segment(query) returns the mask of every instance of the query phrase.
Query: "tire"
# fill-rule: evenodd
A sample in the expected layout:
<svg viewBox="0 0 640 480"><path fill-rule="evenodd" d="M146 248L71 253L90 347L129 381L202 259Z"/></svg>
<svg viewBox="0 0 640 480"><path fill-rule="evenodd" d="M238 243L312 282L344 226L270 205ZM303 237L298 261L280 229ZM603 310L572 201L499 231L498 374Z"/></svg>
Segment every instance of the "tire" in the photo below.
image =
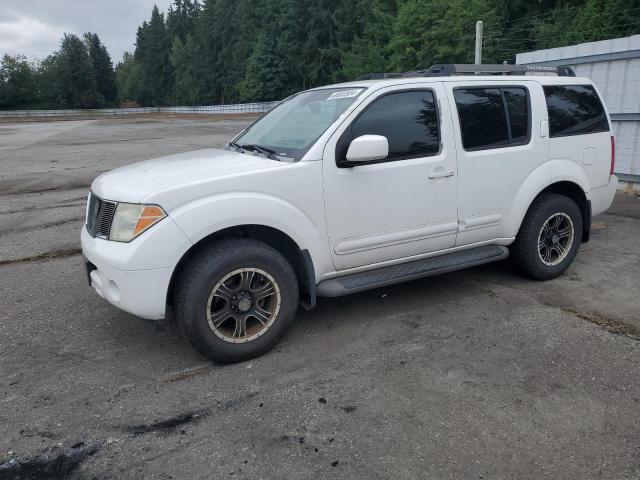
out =
<svg viewBox="0 0 640 480"><path fill-rule="evenodd" d="M252 239L240 238L228 238L216 242L198 252L179 272L174 297L175 316L184 336L195 349L208 358L221 363L231 363L243 361L258 356L272 348L284 335L294 319L298 303L298 285L296 276L291 266L279 252L265 244Z"/></svg>
<svg viewBox="0 0 640 480"><path fill-rule="evenodd" d="M544 193L537 198L529 209L514 243L511 248L511 252L517 266L528 276L537 280L546 280L554 278L562 274L574 260L580 247L583 229L583 221L581 212L573 200L563 195L550 193Z"/></svg>

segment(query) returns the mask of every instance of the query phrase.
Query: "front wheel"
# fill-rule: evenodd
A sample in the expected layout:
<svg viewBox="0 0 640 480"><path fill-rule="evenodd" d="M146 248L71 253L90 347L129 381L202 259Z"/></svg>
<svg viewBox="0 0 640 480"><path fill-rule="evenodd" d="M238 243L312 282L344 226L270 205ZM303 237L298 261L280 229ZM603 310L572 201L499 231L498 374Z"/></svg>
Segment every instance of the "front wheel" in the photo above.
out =
<svg viewBox="0 0 640 480"><path fill-rule="evenodd" d="M284 335L294 318L298 302L298 283L293 269L281 254L267 245L251 239L239 238L230 238L216 242L189 260L179 275L174 298L176 317L187 340L202 354L218 362L229 363L246 360L261 354L273 347Z"/></svg>
<svg viewBox="0 0 640 480"><path fill-rule="evenodd" d="M529 276L538 280L545 280L557 277L563 273L573 261L580 246L583 228L583 222L581 212L573 200L563 195L546 193L534 201L525 218L511 250L517 265Z"/></svg>

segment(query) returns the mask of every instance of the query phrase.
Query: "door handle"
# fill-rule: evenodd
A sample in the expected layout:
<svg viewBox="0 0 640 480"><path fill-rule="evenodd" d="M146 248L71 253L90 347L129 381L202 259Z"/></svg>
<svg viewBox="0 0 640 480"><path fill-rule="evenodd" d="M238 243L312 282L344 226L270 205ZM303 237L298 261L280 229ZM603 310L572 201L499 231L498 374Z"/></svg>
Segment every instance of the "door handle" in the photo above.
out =
<svg viewBox="0 0 640 480"><path fill-rule="evenodd" d="M440 170L438 171L434 171L428 174L429 179L433 179L449 177L454 175L454 171L448 171Z"/></svg>

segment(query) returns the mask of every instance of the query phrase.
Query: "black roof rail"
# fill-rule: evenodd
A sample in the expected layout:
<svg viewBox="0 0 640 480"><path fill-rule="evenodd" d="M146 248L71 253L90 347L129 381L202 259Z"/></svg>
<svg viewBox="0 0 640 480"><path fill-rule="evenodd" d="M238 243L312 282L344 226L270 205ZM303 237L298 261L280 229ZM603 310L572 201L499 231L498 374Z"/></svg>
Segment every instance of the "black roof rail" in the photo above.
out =
<svg viewBox="0 0 640 480"><path fill-rule="evenodd" d="M356 78L357 81L368 80L373 80L391 78L402 78L404 74L402 73L397 73L375 72L364 74Z"/></svg>
<svg viewBox="0 0 640 480"><path fill-rule="evenodd" d="M424 71L424 76L445 76L470 74L491 75L525 75L528 73L553 73L559 76L566 76L575 77L575 73L572 67L566 66L528 65L492 64L438 64L430 67Z"/></svg>
<svg viewBox="0 0 640 480"><path fill-rule="evenodd" d="M434 77L439 76L470 75L525 75L528 73L551 73L561 76L576 77L573 67L565 66L525 65L495 64L437 64L425 69L400 73L370 73L359 76L356 80L372 80L390 78Z"/></svg>

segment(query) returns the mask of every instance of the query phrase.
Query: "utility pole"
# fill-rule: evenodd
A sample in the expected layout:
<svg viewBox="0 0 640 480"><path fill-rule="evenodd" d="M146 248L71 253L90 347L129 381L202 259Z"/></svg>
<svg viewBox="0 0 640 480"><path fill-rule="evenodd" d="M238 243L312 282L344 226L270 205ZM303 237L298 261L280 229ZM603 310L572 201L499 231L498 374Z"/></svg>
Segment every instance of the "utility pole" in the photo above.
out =
<svg viewBox="0 0 640 480"><path fill-rule="evenodd" d="M483 26L483 21L477 21L476 24L475 48L475 64L482 64L482 48Z"/></svg>

